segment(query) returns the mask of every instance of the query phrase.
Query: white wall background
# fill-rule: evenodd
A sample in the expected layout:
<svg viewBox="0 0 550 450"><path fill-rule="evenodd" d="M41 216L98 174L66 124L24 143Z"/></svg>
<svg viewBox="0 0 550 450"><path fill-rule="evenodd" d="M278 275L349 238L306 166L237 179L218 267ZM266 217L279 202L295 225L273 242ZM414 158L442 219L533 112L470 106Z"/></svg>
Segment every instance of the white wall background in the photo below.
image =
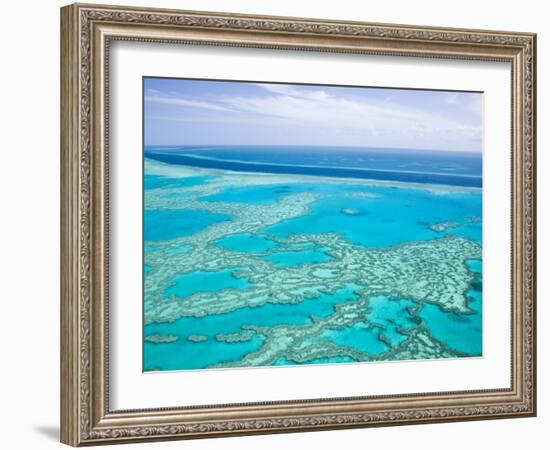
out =
<svg viewBox="0 0 550 450"><path fill-rule="evenodd" d="M1 214L0 219L0 254L2 317L0 332L0 414L3 425L0 440L4 449L58 449L59 386L59 30L59 7L65 3L56 0L30 1L18 3L12 2L3 5L1 27L2 69L0 73L1 150L0 181ZM532 449L544 448L550 422L550 397L548 377L550 331L544 327L544 320L550 313L545 301L549 286L545 280L549 265L542 257L549 248L549 213L539 200L539 347L539 416L535 418L311 433L150 444L140 444L140 449L183 448L200 450L215 449L336 448L391 448L455 449L492 447L506 449L528 447ZM390 0L384 2L267 0L179 0L147 1L131 0L132 5L383 22L538 32L539 175L550 167L550 161L545 149L548 139L544 125L550 120L550 95L546 81L550 76L550 33L547 29L548 14L544 2L525 0L521 2L465 0L458 2ZM549 178L539 176L539 199L550 190Z"/></svg>

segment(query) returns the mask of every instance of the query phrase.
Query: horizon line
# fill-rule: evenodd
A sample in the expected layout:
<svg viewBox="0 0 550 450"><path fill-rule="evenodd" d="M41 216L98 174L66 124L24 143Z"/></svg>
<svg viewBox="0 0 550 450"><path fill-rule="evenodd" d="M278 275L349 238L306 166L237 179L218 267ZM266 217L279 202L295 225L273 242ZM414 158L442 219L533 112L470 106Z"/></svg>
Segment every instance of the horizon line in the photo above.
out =
<svg viewBox="0 0 550 450"><path fill-rule="evenodd" d="M483 149L479 150L464 150L442 149L411 148L403 147L389 147L367 146L345 145L339 145L295 144L142 144L142 148L151 147L196 147L200 148L215 147L304 147L327 148L343 148L366 149L389 150L424 151L429 152L469 153L470 154L483 153Z"/></svg>

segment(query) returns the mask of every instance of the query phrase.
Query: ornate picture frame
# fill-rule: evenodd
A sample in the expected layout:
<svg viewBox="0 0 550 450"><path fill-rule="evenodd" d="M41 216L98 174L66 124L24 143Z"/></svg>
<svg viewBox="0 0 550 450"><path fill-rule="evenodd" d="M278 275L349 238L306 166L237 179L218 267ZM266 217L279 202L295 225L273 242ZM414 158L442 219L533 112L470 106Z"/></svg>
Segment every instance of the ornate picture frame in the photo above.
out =
<svg viewBox="0 0 550 450"><path fill-rule="evenodd" d="M269 433L308 431L362 427L535 416L536 410L536 36L530 33L441 28L234 14L76 4L61 8L61 441L72 446ZM501 61L511 64L511 184L507 187L511 192L511 325L510 386L505 388L363 396L359 391L355 397L299 400L245 402L232 404L115 410L110 406L109 299L110 274L109 205L109 71L110 45L116 41L127 41L251 48L413 57L471 61Z"/></svg>

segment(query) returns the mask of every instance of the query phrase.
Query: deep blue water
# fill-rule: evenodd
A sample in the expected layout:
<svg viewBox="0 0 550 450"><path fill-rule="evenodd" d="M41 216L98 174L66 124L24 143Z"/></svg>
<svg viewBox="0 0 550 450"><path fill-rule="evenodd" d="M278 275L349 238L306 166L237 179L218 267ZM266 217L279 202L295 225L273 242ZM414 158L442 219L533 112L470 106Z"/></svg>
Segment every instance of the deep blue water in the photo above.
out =
<svg viewBox="0 0 550 450"><path fill-rule="evenodd" d="M482 185L482 160L481 153L433 151L401 149L353 148L286 146L288 147L260 146L227 146L223 147L174 147L169 150L165 147L160 148L150 147L145 148L145 157L166 163L198 167L238 171L312 175L348 178L369 179L479 187Z"/></svg>

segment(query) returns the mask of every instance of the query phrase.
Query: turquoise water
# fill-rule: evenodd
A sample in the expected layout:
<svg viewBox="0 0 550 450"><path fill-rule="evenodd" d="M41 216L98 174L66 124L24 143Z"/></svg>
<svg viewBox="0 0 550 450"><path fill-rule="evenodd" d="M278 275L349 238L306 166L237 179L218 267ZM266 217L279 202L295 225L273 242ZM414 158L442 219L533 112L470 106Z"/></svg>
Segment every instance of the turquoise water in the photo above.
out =
<svg viewBox="0 0 550 450"><path fill-rule="evenodd" d="M192 248L191 246L185 245L180 245L171 249L166 252L167 256L173 256L178 255L189 252Z"/></svg>
<svg viewBox="0 0 550 450"><path fill-rule="evenodd" d="M243 233L241 234L235 234L227 236L217 241L216 244L226 249L238 252L243 252L260 253L278 246L278 243L266 238L265 236L255 235L248 233Z"/></svg>
<svg viewBox="0 0 550 450"><path fill-rule="evenodd" d="M194 194L194 192L192 191L172 191L174 192L170 192L163 194L163 197L168 199L175 198L181 198L188 197Z"/></svg>
<svg viewBox="0 0 550 450"><path fill-rule="evenodd" d="M334 330L328 330L323 333L322 338L325 338L329 341L335 343L340 346L349 347L354 347L364 352L367 352L373 355L377 355L386 351L389 350L389 346L379 339L380 330L364 322L360 322L350 327Z"/></svg>
<svg viewBox="0 0 550 450"><path fill-rule="evenodd" d="M145 210L144 215L144 237L145 241L162 241L174 239L179 237L191 235L203 230L209 226L225 221L230 220L229 216L218 214L214 214L206 211L194 210Z"/></svg>
<svg viewBox="0 0 550 450"><path fill-rule="evenodd" d="M316 264L334 259L324 251L327 249L313 248L314 249L309 249L293 251L284 251L272 253L262 258L272 262L274 262L277 267L298 266L304 264Z"/></svg>
<svg viewBox="0 0 550 450"><path fill-rule="evenodd" d="M472 194L456 193L437 195L422 190L385 187L360 188L378 196L374 198L360 198L348 195L353 186L331 185L332 195L324 197L314 203L309 214L296 218L290 219L264 229L265 233L280 237L287 237L294 234L323 233L335 232L343 234L349 241L367 247L385 247L411 241L435 239L445 234L431 230L427 225L448 221L460 222L460 226L448 231L453 234L463 236L481 242L481 227L477 224L470 224L467 217L481 211L481 196ZM319 187L311 185L311 192L319 191ZM357 214L346 214L347 210L357 211Z"/></svg>
<svg viewBox="0 0 550 450"><path fill-rule="evenodd" d="M348 181L344 184L330 183L295 182L289 183L278 183L263 185L241 186L231 187L213 195L202 197L200 200L232 202L252 204L262 204L266 205L275 203L282 198L289 195L298 193L309 192L332 195L336 193L354 193L367 191L370 192L373 188L358 184L354 184Z"/></svg>
<svg viewBox="0 0 550 450"><path fill-rule="evenodd" d="M348 328L326 331L322 336L339 345L353 347L373 355L377 355L389 350L390 346L387 341L393 346L399 345L406 339L406 335L400 332L399 328L405 330L414 327L418 324L408 311L408 307L415 307L415 303L409 300L393 300L384 296L369 298L369 306L371 310L368 315L369 323L362 321Z"/></svg>
<svg viewBox="0 0 550 450"><path fill-rule="evenodd" d="M195 186L200 185L214 178L209 176L200 176L180 178L176 178L166 177L158 175L154 175L146 174L144 177L144 189L147 190L162 188L181 188Z"/></svg>
<svg viewBox="0 0 550 450"><path fill-rule="evenodd" d="M477 274L481 275L482 273L482 260L478 259L472 259L474 260L469 260L468 259L467 264L471 271Z"/></svg>
<svg viewBox="0 0 550 450"><path fill-rule="evenodd" d="M212 339L202 342L192 342L188 341L186 336L179 339L175 342L158 344L146 342L144 344L144 371L157 370L167 370L198 369L205 368L215 363L236 361L241 359L248 353L258 350L265 339L260 335L255 335L250 341L234 343L219 342Z"/></svg>
<svg viewBox="0 0 550 450"><path fill-rule="evenodd" d="M350 357L346 356L336 356L338 357L333 357L315 358L307 361L303 363L297 363L293 361L283 357L278 359L274 364L276 366L297 365L302 364L325 364L346 363L357 362L356 360Z"/></svg>
<svg viewBox="0 0 550 450"><path fill-rule="evenodd" d="M203 317L185 317L170 323L155 323L144 326L145 335L171 335L180 337L177 342L157 344L145 342L145 370L160 367L168 371L170 367L176 367L180 369L192 369L203 368L221 361L233 361L242 357L241 352L246 351L246 353L259 349L264 339L256 338L249 342L226 343L215 341L216 334L224 334L241 332L243 324L265 327L272 327L280 325L301 325L312 322L312 316L321 318L327 317L334 312L334 307L339 304L357 299L357 290L361 288L352 284L332 294L320 294L315 298L308 299L296 304L267 304L255 307L246 307L224 314L207 315ZM189 335L200 335L209 337L206 342L195 343L187 341ZM209 352L197 358L196 347L203 347L199 352Z"/></svg>
<svg viewBox="0 0 550 450"><path fill-rule="evenodd" d="M292 193L303 192L306 187L295 184L275 184L271 185L266 185L239 187L232 187L213 195L202 197L200 200L243 203L265 205L274 203L283 197Z"/></svg>
<svg viewBox="0 0 550 450"><path fill-rule="evenodd" d="M399 332L399 328L406 330L417 325L417 322L409 312L408 308L415 307L415 303L409 300L404 299L398 300L394 300L384 296L374 297L369 300L369 307L373 309L369 315L370 320L375 324L382 327L380 331L391 341L393 345L400 345L405 339L405 335Z"/></svg>
<svg viewBox="0 0 550 450"><path fill-rule="evenodd" d="M224 289L245 289L251 287L251 285L246 277L236 277L235 273L243 272L238 269L226 269L226 270L215 272L203 272L201 271L178 275L169 281L174 284L163 292L166 297L174 295L181 297L186 297L199 292L213 292L220 291Z"/></svg>
<svg viewBox="0 0 550 450"><path fill-rule="evenodd" d="M278 237L286 237L297 234L337 232L344 234L352 242L369 247L385 247L409 241L435 239L444 234L431 230L428 225L448 221L456 222L461 225L448 232L481 242L481 227L479 223L469 223L469 216L481 215L481 196L477 193L458 193L435 194L425 190L397 187L367 186L358 184L312 183L285 184L235 187L226 189L217 194L201 198L205 200L269 205L274 203L286 195L302 192L318 193L324 195L320 200L314 203L309 214L282 222L263 230L267 235L271 234ZM360 193L372 194L374 198L365 198L352 195Z"/></svg>
<svg viewBox="0 0 550 450"><path fill-rule="evenodd" d="M471 301L468 306L471 310L471 314L465 315L463 314L459 315L452 312L446 312L436 305L425 305L420 312L419 316L426 324L434 336L447 344L451 348L473 355L482 355L482 265L481 260L469 260L468 265L473 272L479 275L477 280L473 283L472 288L466 294Z"/></svg>

